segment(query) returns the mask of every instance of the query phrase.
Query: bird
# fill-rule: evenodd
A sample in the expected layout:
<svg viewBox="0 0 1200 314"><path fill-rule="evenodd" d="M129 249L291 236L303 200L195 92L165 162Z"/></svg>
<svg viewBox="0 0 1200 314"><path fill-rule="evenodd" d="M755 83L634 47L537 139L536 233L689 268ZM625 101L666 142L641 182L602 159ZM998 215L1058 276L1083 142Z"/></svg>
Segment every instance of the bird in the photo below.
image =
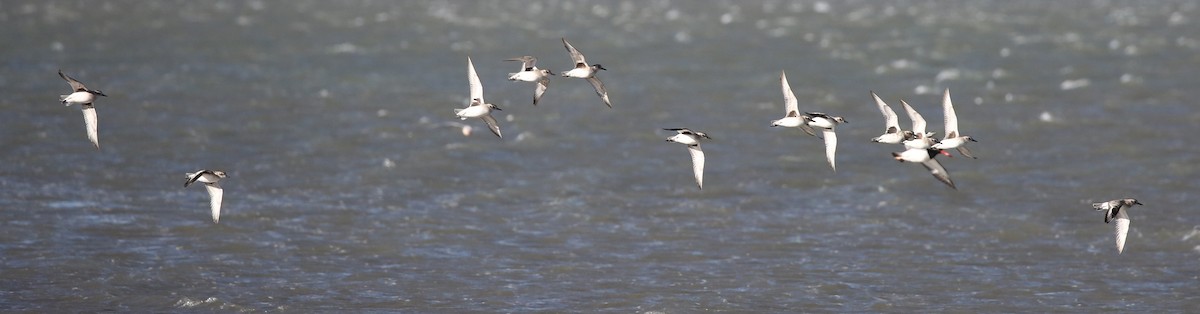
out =
<svg viewBox="0 0 1200 314"><path fill-rule="evenodd" d="M477 73L469 56L468 59L468 77L471 101L468 107L461 109L455 109L455 114L462 120L469 118L479 118L485 122L493 133L502 139L502 136L496 120L491 115L491 110L503 110L492 104L485 102L483 96L483 88L481 84Z"/></svg>
<svg viewBox="0 0 1200 314"><path fill-rule="evenodd" d="M522 68L519 72L513 73L509 73L508 79L513 81L536 82L536 87L532 105L536 106L541 98L548 88L549 81L549 77L556 75L556 74L547 69L540 69L536 67L537 58L530 56L524 56L515 58L505 59L505 61L522 61Z"/></svg>
<svg viewBox="0 0 1200 314"><path fill-rule="evenodd" d="M217 182L227 177L226 171L208 170L201 169L193 173L186 173L187 180L184 184L185 188L195 182L204 183L210 197L210 201L211 213L214 223L219 223L220 213L222 201L223 191Z"/></svg>
<svg viewBox="0 0 1200 314"><path fill-rule="evenodd" d="M944 93L943 100L945 133L945 137L937 143L931 146L935 149L946 149L955 148L961 155L971 158L975 158L965 146L966 141L977 142L974 138L959 133L957 117L955 113L951 99L949 90L947 88Z"/></svg>
<svg viewBox="0 0 1200 314"><path fill-rule="evenodd" d="M803 115L808 117L806 124L810 126L822 128L822 137L824 140L826 151L826 155L827 159L834 171L836 171L835 159L835 155L837 144L837 139L835 131L836 124L847 123L849 122L842 117L837 116L833 116L818 112L807 112Z"/></svg>
<svg viewBox="0 0 1200 314"><path fill-rule="evenodd" d="M705 159L704 154L700 146L700 139L712 139L706 133L691 130L687 128L665 128L664 130L677 132L677 134L667 138L666 141L678 143L686 145L690 153L692 162L694 175L698 186L702 191L703 187L703 171Z"/></svg>
<svg viewBox="0 0 1200 314"><path fill-rule="evenodd" d="M1127 213L1121 209L1131 208L1134 205L1144 205L1134 198L1126 198L1091 204L1094 209L1106 211L1104 219L1105 223L1110 223L1113 219L1116 222L1114 232L1115 242L1118 254L1122 254L1130 221Z"/></svg>
<svg viewBox="0 0 1200 314"><path fill-rule="evenodd" d="M936 149L908 149L903 152L893 152L892 155L897 161L906 162L921 163L937 179L953 189L957 189L948 172L934 157L942 152Z"/></svg>
<svg viewBox="0 0 1200 314"><path fill-rule="evenodd" d="M784 96L785 110L785 117L772 121L771 127L794 127L799 128L811 136L816 136L815 131L807 123L810 117L806 115L801 115L798 109L798 101L791 89L786 77L786 73L781 71L780 79L782 92Z"/></svg>
<svg viewBox="0 0 1200 314"><path fill-rule="evenodd" d="M60 102L66 106L74 104L79 104L83 114L88 138L98 150L99 148L97 127L98 121L94 106L94 101L97 95L107 97L102 91L89 89L84 84L73 78L63 73L61 69L58 72L60 77L67 81L73 90L73 93L66 95L60 95Z"/></svg>
<svg viewBox="0 0 1200 314"><path fill-rule="evenodd" d="M575 63L575 67L569 70L561 71L561 75L567 77L582 78L587 80L594 88L597 94L609 108L613 108L604 84L595 75L601 70L608 70L600 64L595 64L589 65L586 61L584 55L574 47L564 38L561 38L564 46Z"/></svg>
<svg viewBox="0 0 1200 314"><path fill-rule="evenodd" d="M905 131L900 129L898 116L877 94L871 91L871 94L884 117L885 121L885 133L872 139L872 142L891 144L899 144L910 137L912 135L911 131Z"/></svg>

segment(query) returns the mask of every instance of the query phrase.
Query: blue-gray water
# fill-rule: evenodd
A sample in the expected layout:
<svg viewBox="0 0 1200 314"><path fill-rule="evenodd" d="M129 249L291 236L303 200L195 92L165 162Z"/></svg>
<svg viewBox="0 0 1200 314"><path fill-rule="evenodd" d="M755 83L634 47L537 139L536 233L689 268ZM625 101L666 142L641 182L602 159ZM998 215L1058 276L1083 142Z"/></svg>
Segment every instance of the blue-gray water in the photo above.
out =
<svg viewBox="0 0 1200 314"><path fill-rule="evenodd" d="M1195 213L1200 180L1200 113L1193 97L1200 66L1200 1L1063 1L827 1L487 1L386 2L332 1L4 1L0 3L0 225L0 310L157 312L183 309L228 311L585 312L666 312L1173 312L1200 309L1200 219ZM896 163L889 155L901 147L868 142L883 131L882 119L868 92L875 91L900 111L899 99L910 101L941 134L940 91L950 87L962 129L980 140L970 145L979 159L943 158L960 190L945 188L918 165ZM583 80L556 78L537 108L530 105L533 85L504 79L520 65L500 60L528 54L556 73L572 66L559 38L566 37L594 63L601 63L615 109L607 109ZM851 123L839 127L838 172L824 161L821 141L797 130L768 127L783 114L778 76L785 69L802 109L844 115ZM468 138L445 124L467 103L466 57L479 69L488 100L496 104L505 139L498 140L475 118ZM54 73L58 68L110 96L98 99L100 151L87 142L79 109L56 102L70 88ZM1088 203L1128 196L1139 198L1125 253L1116 254L1109 226ZM665 127L687 127L710 133L704 191L695 188L684 146L665 142ZM211 223L202 187L182 188L185 172L203 168L227 170L222 223Z"/></svg>

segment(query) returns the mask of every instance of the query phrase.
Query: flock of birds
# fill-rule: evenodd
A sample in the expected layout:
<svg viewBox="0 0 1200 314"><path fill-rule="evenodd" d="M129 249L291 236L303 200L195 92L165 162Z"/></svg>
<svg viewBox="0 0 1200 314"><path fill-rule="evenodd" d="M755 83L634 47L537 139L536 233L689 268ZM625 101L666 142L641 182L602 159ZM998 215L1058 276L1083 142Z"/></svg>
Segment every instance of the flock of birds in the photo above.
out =
<svg viewBox="0 0 1200 314"><path fill-rule="evenodd" d="M926 120L910 105L901 99L901 103L912 122L912 130L901 130L897 113L875 93L871 94L884 118L885 129L883 134L872 139L873 143L902 144L906 150L892 153L894 159L901 162L920 163L938 180L953 189L957 189L949 174L935 157L939 155L953 156L945 150L955 149L963 156L976 159L964 145L977 140L960 132L948 88L943 94L943 106L945 136L939 140L934 138L936 132L926 132ZM781 70L780 79L785 107L785 116L771 122L771 127L799 128L809 135L817 137L816 129L820 128L829 165L836 172L835 156L837 146L836 125L849 123L845 118L820 112L800 112L797 99L787 80L786 74ZM470 101L468 107L454 110L456 116L463 120L470 118L480 118L496 136L503 139L498 122L491 114L493 110L503 110L497 106L485 101L482 84L469 56L467 60ZM96 114L94 104L97 96L108 96L99 90L89 89L82 83L59 70L59 75L71 85L73 93L61 96L60 101L67 106L79 104L83 112L88 139L99 149ZM608 107L613 108L605 86L596 75L605 68L599 64L589 64L582 53L563 37L562 42L575 64L574 68L561 72L561 76L585 79L592 85L596 93ZM1129 224L1129 217L1124 209L1143 204L1131 197L1092 204L1096 210L1105 210L1105 223L1115 222L1114 236L1118 252L1122 254ZM712 139L706 133L685 128L664 128L677 133L665 141L686 145L691 157L693 172L698 188L703 189L704 154L700 146L701 140ZM537 105L549 86L549 79L557 74L547 69L541 69L536 66L537 59L531 55L504 60L522 62L521 71L509 74L508 80L536 83L532 104ZM185 188L196 182L203 183L210 197L210 208L214 223L219 223L223 191L218 182L228 176L225 171L200 169L186 174ZM463 126L463 135L469 135L470 126Z"/></svg>

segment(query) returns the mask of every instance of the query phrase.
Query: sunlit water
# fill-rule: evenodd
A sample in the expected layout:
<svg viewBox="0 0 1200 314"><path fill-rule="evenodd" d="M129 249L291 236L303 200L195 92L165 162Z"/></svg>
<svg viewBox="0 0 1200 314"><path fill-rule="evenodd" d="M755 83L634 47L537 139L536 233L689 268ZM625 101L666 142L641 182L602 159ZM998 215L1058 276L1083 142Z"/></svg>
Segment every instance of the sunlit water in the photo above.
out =
<svg viewBox="0 0 1200 314"><path fill-rule="evenodd" d="M596 312L860 312L1173 312L1200 309L1200 220L1194 212L1200 183L1200 114L1192 97L1200 64L1197 1L1132 2L1086 1L909 2L571 1L374 3L346 1L144 2L0 1L0 91L0 260L0 309L44 312L215 310L223 311ZM896 163L889 155L901 147L868 142L883 131L883 121L869 94L875 91L902 113L900 98L914 105L941 136L940 92L951 88L963 133L976 136L975 159L941 157L960 190L945 188L918 165ZM572 67L561 37L609 70L601 73L616 108L607 109L584 80L555 78L539 106L531 106L533 84L504 80L521 66L502 59L531 54L555 73ZM840 114L851 122L839 127L838 172L828 168L820 139L768 125L783 114L778 75L785 70L803 110ZM464 137L451 110L467 105L466 57L473 59L506 137L499 141L474 118L472 135ZM98 99L101 150L87 142L79 109L55 102L70 89L54 72L60 69L110 96ZM1138 198L1125 254L1116 254L1109 226L1088 203L1128 196ZM665 142L668 127L687 127L710 133L704 191L696 189L683 145ZM199 187L182 188L185 172L203 168L226 170L224 214L219 225L208 219L207 194Z"/></svg>

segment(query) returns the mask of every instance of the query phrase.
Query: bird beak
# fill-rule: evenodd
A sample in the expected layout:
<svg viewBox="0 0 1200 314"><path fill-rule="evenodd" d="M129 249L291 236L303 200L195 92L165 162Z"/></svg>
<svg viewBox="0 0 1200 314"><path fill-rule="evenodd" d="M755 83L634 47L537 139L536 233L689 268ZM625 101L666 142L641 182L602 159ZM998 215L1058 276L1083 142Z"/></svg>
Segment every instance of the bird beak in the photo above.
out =
<svg viewBox="0 0 1200 314"><path fill-rule="evenodd" d="M597 68L601 70L607 70L607 69L598 64L597 63Z"/></svg>
<svg viewBox="0 0 1200 314"><path fill-rule="evenodd" d="M972 142L978 142L975 138L971 137L968 137L968 140Z"/></svg>
<svg viewBox="0 0 1200 314"><path fill-rule="evenodd" d="M557 74L549 70L547 70L547 73L550 75L557 75Z"/></svg>
<svg viewBox="0 0 1200 314"><path fill-rule="evenodd" d="M1139 205L1144 205L1138 201L1135 201L1134 204Z"/></svg>

